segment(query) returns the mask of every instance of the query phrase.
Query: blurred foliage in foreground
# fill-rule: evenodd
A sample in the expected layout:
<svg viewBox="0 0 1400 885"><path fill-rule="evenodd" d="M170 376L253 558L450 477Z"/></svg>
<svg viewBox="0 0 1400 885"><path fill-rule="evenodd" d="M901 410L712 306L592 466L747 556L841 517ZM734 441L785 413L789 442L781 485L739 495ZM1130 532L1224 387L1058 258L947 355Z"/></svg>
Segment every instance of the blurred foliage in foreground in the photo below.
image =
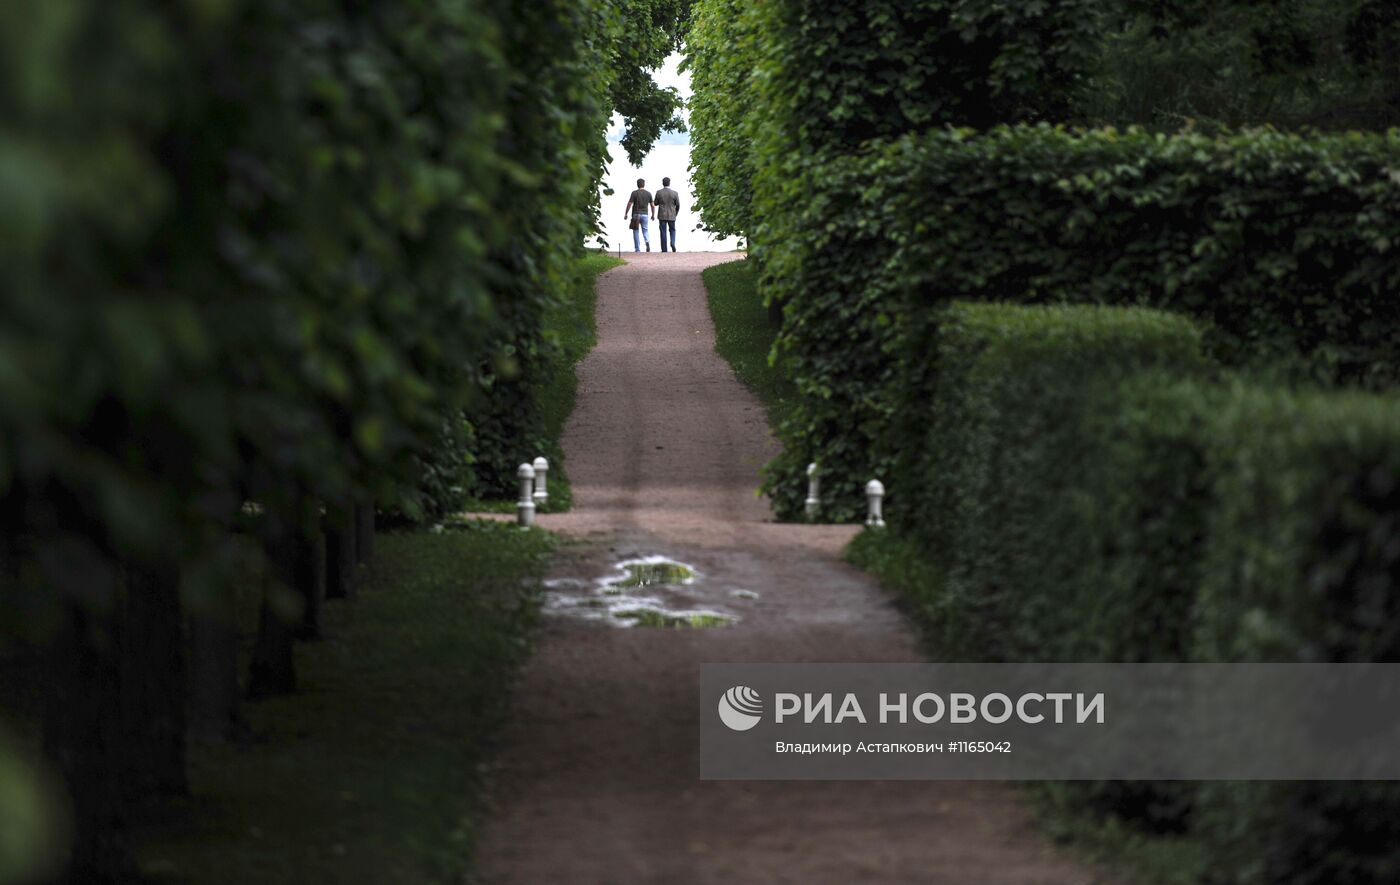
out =
<svg viewBox="0 0 1400 885"><path fill-rule="evenodd" d="M226 617L236 534L255 535L273 562L248 692L265 696L295 689L291 637L319 637L323 595L348 596L367 511L420 522L458 508L467 496L508 490L515 464L538 453L547 429L537 390L560 358L543 318L577 287L579 247L595 228L607 122L614 107L656 90L648 75L681 31L685 4L650 0L264 0L14 0L0 7L0 619L0 640L44 660L43 744L67 788L73 828L72 878L88 882L119 876L129 865L124 822L134 798L185 789L186 665L194 672L192 710L223 704L215 725L222 733L237 711ZM641 126L630 147L644 151L650 129Z"/></svg>

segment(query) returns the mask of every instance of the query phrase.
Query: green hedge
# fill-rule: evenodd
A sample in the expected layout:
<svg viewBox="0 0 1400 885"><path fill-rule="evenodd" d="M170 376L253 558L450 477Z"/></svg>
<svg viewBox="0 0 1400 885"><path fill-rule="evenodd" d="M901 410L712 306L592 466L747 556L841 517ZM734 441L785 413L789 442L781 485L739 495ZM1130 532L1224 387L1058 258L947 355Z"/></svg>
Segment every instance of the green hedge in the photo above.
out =
<svg viewBox="0 0 1400 885"><path fill-rule="evenodd" d="M277 509L280 497L376 498L420 514L453 508L475 471L491 486L538 436L538 409L527 389L552 348L539 327L544 306L569 288L605 151L607 46L619 25L604 2L339 4L326 0L268 3L161 3L127 0L93 6L71 0L21 0L3 13L20 22L0 36L8 72L0 89L7 125L0 142L0 438L0 488L13 531L67 551L42 561L102 560L113 552L161 558L187 555L250 494Z"/></svg>
<svg viewBox="0 0 1400 885"><path fill-rule="evenodd" d="M1208 352L1230 366L1281 367L1289 375L1382 387L1400 378L1400 304L1391 294L1400 286L1400 167L1393 166L1400 134L1297 137L1259 131L1225 138L1031 128L1002 128L981 136L949 130L904 138L826 163L809 198L794 204L782 272L764 275L765 294L787 305L780 341L805 402L792 420L779 429L786 450L771 469L767 487L783 517L800 513L804 465L813 459L828 465L837 519L857 514L863 477L890 472L888 439L897 371L933 322L930 307L952 299L1137 304L1183 312L1204 321Z"/></svg>
<svg viewBox="0 0 1400 885"><path fill-rule="evenodd" d="M1099 31L1095 0L1074 0L1052 4L1029 4L1007 0L782 0L762 4L756 24L763 46L760 67L764 105L753 110L769 114L768 122L790 135L804 154L824 155L857 147L865 141L943 125L989 126L999 122L1029 119L1064 119L1077 78L1092 64Z"/></svg>
<svg viewBox="0 0 1400 885"><path fill-rule="evenodd" d="M126 799L183 785L185 680L180 678L184 609L210 626L237 584L235 533L253 522L276 560L316 558L323 502L345 552L350 512L373 503L418 520L460 508L467 494L503 490L517 463L542 451L543 422L537 390L561 357L543 322L548 310L576 289L579 253L595 215L625 6L613 0L397 0L390 2L319 0L13 0L0 9L0 485L0 635L16 633L45 653L46 750L69 795L72 881L123 879ZM292 687L286 596L269 583L259 641L254 676L279 669L278 691ZM316 571L277 562L309 604L304 633L315 633ZM189 630L196 653L232 650ZM259 503L260 520L242 519L246 501Z"/></svg>
<svg viewBox="0 0 1400 885"><path fill-rule="evenodd" d="M1395 661L1400 657L1400 403L1393 396L1355 392L1303 392L1213 377L1189 320L1143 309L954 303L937 311L937 337L917 343L929 356L903 400L896 491L889 500L890 532L863 535L853 555L880 570L910 596L938 655L954 659L1032 661ZM1187 832L1203 850L1208 882L1232 885L1393 882L1400 867L1400 790L1392 784L1131 782L1063 785L1062 797L1095 814L1109 814L1154 831Z"/></svg>
<svg viewBox="0 0 1400 885"><path fill-rule="evenodd" d="M1201 592L1203 618L1199 652L1205 659L1227 661L1400 661L1400 487L1400 408L1393 397L1348 393L1291 393L1243 388L1221 403L1217 434L1229 443L1217 456L1218 507Z"/></svg>
<svg viewBox="0 0 1400 885"><path fill-rule="evenodd" d="M691 184L696 201L692 209L705 229L722 236L743 236L750 230L756 135L753 107L759 46L751 25L757 16L752 4L734 0L697 0L685 48L693 95L688 103L691 151Z"/></svg>
<svg viewBox="0 0 1400 885"><path fill-rule="evenodd" d="M686 48L695 76L692 102L697 188L705 225L749 236L753 257L781 277L789 260L790 220L820 182L822 161L876 138L892 137L938 125L987 126L999 121L1043 120L1062 121L1095 56L1100 28L1097 0L1029 4L1008 0L786 0L744 5L727 0L697 0L694 10L695 31Z"/></svg>
<svg viewBox="0 0 1400 885"><path fill-rule="evenodd" d="M1400 455L1400 402L1379 396L1298 394L1242 388L1219 400L1212 471L1217 499L1199 590L1197 655L1204 660L1232 662L1394 662L1400 659ZM1212 883L1250 885L1395 882L1400 876L1400 788L1390 783L1250 783L1204 785L1199 793L1197 830L1212 857Z"/></svg>
<svg viewBox="0 0 1400 885"><path fill-rule="evenodd" d="M1188 320L1154 311L1080 306L1033 308L994 304L954 304L939 311L938 336L916 345L929 355L900 403L901 426L893 445L900 453L888 506L894 529L927 545L941 573L936 612L941 644L951 654L986 660L1146 660L1179 658L1186 638L1189 601L1172 583L1192 561L1196 540L1176 504L1194 494L1193 452L1174 438L1191 435L1191 394L1140 382L1123 391L1133 376L1196 377L1208 371L1197 330Z"/></svg>
<svg viewBox="0 0 1400 885"><path fill-rule="evenodd" d="M909 344L925 356L901 373L895 437L895 483L887 511L897 542L924 551L919 565L900 553L881 555L878 539L865 539L856 555L883 572L898 563L894 578L915 604L935 654L951 660L1140 662L1184 660L1193 636L1192 609L1203 549L1209 493L1203 463L1207 365L1198 328L1186 318L1144 309L956 303L937 310L936 333ZM1060 784L1061 799L1097 815L1110 815L1151 831L1178 831L1185 827L1193 791L1182 785L1138 782Z"/></svg>

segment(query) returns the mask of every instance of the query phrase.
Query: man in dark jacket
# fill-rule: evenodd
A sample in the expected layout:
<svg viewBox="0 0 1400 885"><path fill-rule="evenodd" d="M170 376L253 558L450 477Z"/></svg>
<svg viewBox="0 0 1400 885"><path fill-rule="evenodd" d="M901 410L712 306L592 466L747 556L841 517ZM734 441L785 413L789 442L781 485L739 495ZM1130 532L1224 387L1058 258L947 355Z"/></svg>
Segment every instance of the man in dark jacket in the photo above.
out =
<svg viewBox="0 0 1400 885"><path fill-rule="evenodd" d="M625 210L625 218L631 221L634 240L634 252L641 252L641 240L646 241L646 251L650 251L648 224L653 198L652 194L645 189L645 180L638 178L637 183L637 189L632 192Z"/></svg>
<svg viewBox="0 0 1400 885"><path fill-rule="evenodd" d="M656 192L654 199L657 219L660 225L661 247L662 252L667 252L667 235L669 230L670 244L670 251L677 252L675 240L675 227L680 208L679 194L670 187L670 180L667 176L663 181L663 188Z"/></svg>

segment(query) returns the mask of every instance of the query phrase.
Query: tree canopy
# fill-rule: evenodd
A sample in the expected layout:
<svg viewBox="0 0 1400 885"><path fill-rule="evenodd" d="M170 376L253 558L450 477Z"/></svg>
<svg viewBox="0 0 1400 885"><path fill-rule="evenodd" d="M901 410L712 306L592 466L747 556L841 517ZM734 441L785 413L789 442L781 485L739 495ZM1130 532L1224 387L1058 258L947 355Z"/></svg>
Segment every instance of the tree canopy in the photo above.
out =
<svg viewBox="0 0 1400 885"><path fill-rule="evenodd" d="M634 166L639 164L663 132L684 131L685 125L681 116L682 99L674 88L658 86L652 74L670 55L681 50L688 30L692 0L619 0L623 24L623 36L617 41L617 63L611 89L613 109L624 118L626 130L621 142Z"/></svg>

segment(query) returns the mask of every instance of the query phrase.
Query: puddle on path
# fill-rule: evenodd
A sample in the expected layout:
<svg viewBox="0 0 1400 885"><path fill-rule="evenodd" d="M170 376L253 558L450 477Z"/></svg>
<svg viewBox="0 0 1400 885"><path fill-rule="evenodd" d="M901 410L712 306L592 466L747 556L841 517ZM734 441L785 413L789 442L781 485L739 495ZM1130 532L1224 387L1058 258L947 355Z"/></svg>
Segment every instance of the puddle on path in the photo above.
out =
<svg viewBox="0 0 1400 885"><path fill-rule="evenodd" d="M698 576L695 569L685 564L659 556L652 556L637 559L625 560L617 564L618 576L613 577L606 583L609 588L620 590L653 586L684 586L694 583Z"/></svg>
<svg viewBox="0 0 1400 885"><path fill-rule="evenodd" d="M604 621L622 627L690 629L727 626L737 620L736 616L710 606L699 583L703 577L693 566L662 556L655 555L625 559L615 564L611 572L591 583L580 578L557 578L544 582L548 591L545 602L545 612L589 620ZM644 590L653 595L639 595Z"/></svg>
<svg viewBox="0 0 1400 885"><path fill-rule="evenodd" d="M726 626L734 621L733 617L715 612L705 611L677 611L671 612L647 608L649 609L632 609L614 612L613 617L634 622L635 626L659 628L708 628Z"/></svg>

